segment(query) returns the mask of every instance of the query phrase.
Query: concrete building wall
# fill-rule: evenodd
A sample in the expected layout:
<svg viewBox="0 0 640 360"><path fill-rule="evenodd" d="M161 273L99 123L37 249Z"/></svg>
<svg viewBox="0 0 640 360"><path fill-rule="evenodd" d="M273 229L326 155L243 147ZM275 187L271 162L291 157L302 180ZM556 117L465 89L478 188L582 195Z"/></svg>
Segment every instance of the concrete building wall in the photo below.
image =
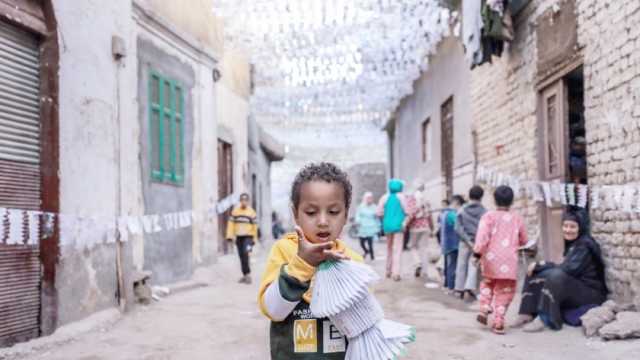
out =
<svg viewBox="0 0 640 360"><path fill-rule="evenodd" d="M141 1L135 3L135 18L138 25L139 59L139 78L140 90L139 106L142 124L147 124L146 89L149 69L154 68L179 81L185 86L185 156L185 181L182 187L155 183L151 181L150 172L143 170L145 178L145 204L155 209L146 209L147 213L160 213L193 209L202 212L214 205L217 200L217 104L213 73L218 67L216 55L208 47L202 46L194 37L189 28L183 30L164 17L164 7L154 8L155 4ZM143 247L155 245L155 249L142 250L144 268L156 267L159 274L155 277L158 282L172 282L188 276L193 266L214 260L217 246L216 241L217 219L202 219L189 229L162 234L164 241L152 236L146 239ZM156 210L158 206L176 208L172 210ZM172 246L161 246L162 241L171 242ZM143 134L140 141L144 144L148 137ZM210 25L200 19L202 28ZM168 260L168 254L173 254L173 260ZM148 166L149 162L144 160L143 166ZM152 207L150 201L157 203ZM168 202L167 198L174 199Z"/></svg>
<svg viewBox="0 0 640 360"><path fill-rule="evenodd" d="M425 192L435 206L446 195L442 162L441 107L449 98L453 97L454 110L453 151L453 192L465 194L472 184L473 170L473 149L471 119L471 97L469 81L471 73L465 61L463 48L458 38L449 36L439 44L437 51L430 59L429 68L414 84L414 93L403 100L396 113L394 164L398 170L394 176L406 181L409 187L414 187L416 182L425 183ZM430 135L427 140L427 159L423 162L422 149L422 123L430 118Z"/></svg>
<svg viewBox="0 0 640 360"><path fill-rule="evenodd" d="M60 137L60 210L62 214L92 217L113 218L121 213L141 213L141 186L138 172L127 172L132 167L137 167L139 150L137 121L135 121L136 73L135 57L125 57L119 66L113 59L111 52L112 35L123 37L129 50L135 47L130 2L123 0L102 3L67 1L55 1L53 6L58 24L60 50L59 95ZM84 317L94 312L116 305L117 278L115 264L115 245L89 245L103 241L99 230L72 234L64 225L63 218L60 235L61 247L56 279L58 295L58 326ZM126 257L125 268L130 268L132 264L129 248L125 248Z"/></svg>
<svg viewBox="0 0 640 360"><path fill-rule="evenodd" d="M203 211L217 202L217 131L218 103L212 74L217 65L213 53L197 46L196 36L171 25L170 21L158 15L147 2L117 0L107 3L56 1L53 6L58 23L60 50L60 213L102 220L124 215L136 215L193 209ZM68 221L62 217L60 239L61 247L56 279L58 326L83 318L94 312L117 305L116 245L104 245L101 229L78 233L67 227ZM141 84L146 84L147 68L151 63L183 79L189 84L186 105L185 162L187 178L183 188L164 188L158 191L150 181L147 158L149 143L146 130L148 116L142 110L147 99L141 98ZM154 269L153 281L163 283L186 278L195 265L215 259L217 223L213 220L204 220L187 230L154 237L131 236L124 245L124 271L127 296L132 301L132 289L129 277L135 269ZM113 35L124 40L126 55L116 63L111 53ZM147 61L139 67L139 58ZM181 264L169 264L174 260Z"/></svg>
<svg viewBox="0 0 640 360"><path fill-rule="evenodd" d="M195 64L182 62L176 57L171 55L141 33L138 39L138 88L140 132L142 182L145 213L149 215L176 212L192 209L192 151L194 134L193 130L194 118ZM151 71L156 71L164 76L180 83L184 90L184 126L183 130L184 152L184 184L178 185L155 181L152 177L151 160L152 149L150 139L154 136L149 126L149 84ZM144 235L144 268L153 272L153 279L155 283L163 284L185 279L193 272L192 232L190 228L176 230Z"/></svg>

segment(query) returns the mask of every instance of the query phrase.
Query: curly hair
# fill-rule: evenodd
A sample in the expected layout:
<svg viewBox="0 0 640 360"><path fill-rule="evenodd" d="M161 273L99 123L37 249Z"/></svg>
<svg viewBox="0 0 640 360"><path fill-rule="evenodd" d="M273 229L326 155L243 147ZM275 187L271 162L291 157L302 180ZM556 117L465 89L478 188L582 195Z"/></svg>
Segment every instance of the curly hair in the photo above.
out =
<svg viewBox="0 0 640 360"><path fill-rule="evenodd" d="M292 204L295 212L297 212L300 202L300 195L302 184L313 181L324 181L328 183L335 183L341 186L344 190L345 204L347 210L349 209L352 198L352 186L347 174L333 163L323 162L318 163L312 163L304 166L296 176L293 183L291 191L290 198Z"/></svg>

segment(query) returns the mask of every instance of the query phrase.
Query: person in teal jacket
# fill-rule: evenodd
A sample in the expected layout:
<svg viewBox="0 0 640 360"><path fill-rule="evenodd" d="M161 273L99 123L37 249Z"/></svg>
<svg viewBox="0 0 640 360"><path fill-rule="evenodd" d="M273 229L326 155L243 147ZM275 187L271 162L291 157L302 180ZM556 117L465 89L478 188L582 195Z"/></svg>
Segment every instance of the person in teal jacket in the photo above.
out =
<svg viewBox="0 0 640 360"><path fill-rule="evenodd" d="M374 198L372 192L366 192L363 197L363 201L358 207L356 213L355 222L358 227L358 238L359 236L361 246L364 252L363 258L366 258L368 254L373 261L375 258L373 244L373 240L377 237L380 231L380 221L376 214L376 206L374 203Z"/></svg>
<svg viewBox="0 0 640 360"><path fill-rule="evenodd" d="M400 264L403 247L403 243L404 237L403 233L409 219L407 215L409 213L407 204L407 200L402 192L404 185L402 181L397 179L390 179L388 186L389 192L383 196L380 200L377 213L382 219L383 231L387 238L387 249L388 249L386 274L387 278L393 277L394 281L399 281L401 272L401 264Z"/></svg>

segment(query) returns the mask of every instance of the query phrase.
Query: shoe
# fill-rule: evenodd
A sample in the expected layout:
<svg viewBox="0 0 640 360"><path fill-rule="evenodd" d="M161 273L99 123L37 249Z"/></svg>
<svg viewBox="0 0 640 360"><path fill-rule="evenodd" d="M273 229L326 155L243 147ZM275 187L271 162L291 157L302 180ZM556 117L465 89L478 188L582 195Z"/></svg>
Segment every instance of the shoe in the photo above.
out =
<svg viewBox="0 0 640 360"><path fill-rule="evenodd" d="M477 315L476 320L481 324L486 326L488 323L488 314L483 312L481 312L481 313Z"/></svg>
<svg viewBox="0 0 640 360"><path fill-rule="evenodd" d="M385 276L388 280L389 279L391 278L391 273L389 272L387 272Z"/></svg>
<svg viewBox="0 0 640 360"><path fill-rule="evenodd" d="M517 320L512 324L509 326L512 328L520 328L530 323L534 320L533 316L529 315L519 315Z"/></svg>
<svg viewBox="0 0 640 360"><path fill-rule="evenodd" d="M238 280L238 283L246 283L246 276L244 276L242 277Z"/></svg>
<svg viewBox="0 0 640 360"><path fill-rule="evenodd" d="M250 285L248 284L252 284L252 279L250 275L246 275L245 278L245 282L243 283Z"/></svg>
<svg viewBox="0 0 640 360"><path fill-rule="evenodd" d="M506 334L505 333L504 325L500 325L502 324L498 325L494 325L492 328L492 332L495 334L502 335Z"/></svg>
<svg viewBox="0 0 640 360"><path fill-rule="evenodd" d="M401 277L398 275L397 275L393 277L393 280L397 282L401 281Z"/></svg>
<svg viewBox="0 0 640 360"><path fill-rule="evenodd" d="M523 331L529 333L534 333L543 331L545 329L545 325L539 317L536 317L536 318L527 324L523 327Z"/></svg>
<svg viewBox="0 0 640 360"><path fill-rule="evenodd" d="M423 267L419 266L415 269L415 277L417 278L421 276L422 268Z"/></svg>
<svg viewBox="0 0 640 360"><path fill-rule="evenodd" d="M476 295L471 291L468 290L463 293L463 299L465 303L470 304L476 301L477 299Z"/></svg>

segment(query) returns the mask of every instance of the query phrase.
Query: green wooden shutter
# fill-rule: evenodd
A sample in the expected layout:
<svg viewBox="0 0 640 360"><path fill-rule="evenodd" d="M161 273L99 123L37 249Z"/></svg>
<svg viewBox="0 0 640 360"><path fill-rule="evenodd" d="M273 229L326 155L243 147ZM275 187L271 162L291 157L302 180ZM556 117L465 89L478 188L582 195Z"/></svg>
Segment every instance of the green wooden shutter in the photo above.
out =
<svg viewBox="0 0 640 360"><path fill-rule="evenodd" d="M151 176L155 181L182 185L184 180L184 93L180 84L174 80L164 77L153 69L150 74L149 91L149 114L151 150Z"/></svg>

